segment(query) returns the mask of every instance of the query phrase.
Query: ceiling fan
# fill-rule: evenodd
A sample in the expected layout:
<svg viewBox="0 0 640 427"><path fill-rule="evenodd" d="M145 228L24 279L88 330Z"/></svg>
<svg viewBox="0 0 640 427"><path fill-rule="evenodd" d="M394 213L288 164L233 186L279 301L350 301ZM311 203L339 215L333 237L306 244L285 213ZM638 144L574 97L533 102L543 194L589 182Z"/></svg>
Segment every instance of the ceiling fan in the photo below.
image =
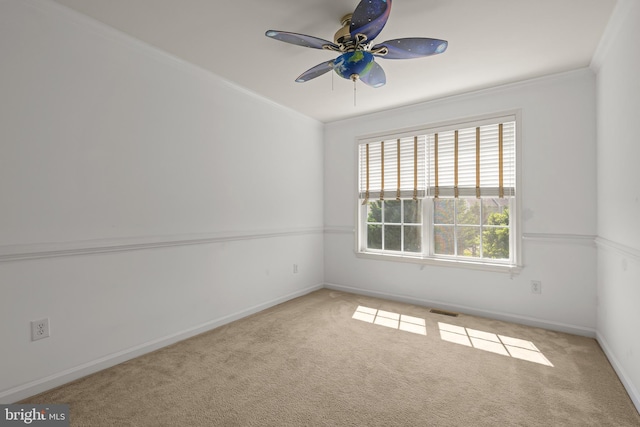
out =
<svg viewBox="0 0 640 427"><path fill-rule="evenodd" d="M442 53L447 49L448 42L444 40L428 38L403 38L390 40L377 44L373 44L373 40L381 32L389 17L392 0L361 0L353 13L345 15L341 20L342 27L336 32L333 42L312 36L284 31L268 30L265 35L276 40L310 48L328 50L341 53L337 58L317 65L306 71L297 78L295 82L306 82L333 70L341 77L355 81L359 79L366 84L375 88L383 86L386 82L386 75L381 66L375 62L374 57L390 59L406 59L424 57Z"/></svg>

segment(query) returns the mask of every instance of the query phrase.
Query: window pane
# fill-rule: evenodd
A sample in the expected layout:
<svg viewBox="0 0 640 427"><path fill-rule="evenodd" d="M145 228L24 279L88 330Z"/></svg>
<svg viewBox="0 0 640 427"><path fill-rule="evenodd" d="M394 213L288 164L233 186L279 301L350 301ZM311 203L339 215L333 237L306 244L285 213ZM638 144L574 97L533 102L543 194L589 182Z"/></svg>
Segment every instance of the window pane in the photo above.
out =
<svg viewBox="0 0 640 427"><path fill-rule="evenodd" d="M371 249L382 249L382 225L367 225L367 247Z"/></svg>
<svg viewBox="0 0 640 427"><path fill-rule="evenodd" d="M422 227L418 225L419 226L409 225L405 225L404 230L404 250L410 252L421 252L422 248Z"/></svg>
<svg viewBox="0 0 640 427"><path fill-rule="evenodd" d="M480 257L480 226L458 226L457 231L457 252L458 256L471 257Z"/></svg>
<svg viewBox="0 0 640 427"><path fill-rule="evenodd" d="M509 199L491 198L489 199L483 199L483 225L509 225Z"/></svg>
<svg viewBox="0 0 640 427"><path fill-rule="evenodd" d="M456 214L457 224L461 224L480 225L480 199L458 198L460 199L455 199L456 205Z"/></svg>
<svg viewBox="0 0 640 427"><path fill-rule="evenodd" d="M387 223L397 223L397 224L401 223L401 202L403 201L397 200L390 200L388 201L384 201L384 222Z"/></svg>
<svg viewBox="0 0 640 427"><path fill-rule="evenodd" d="M403 200L404 208L404 222L407 223L420 224L422 221L422 208L420 200Z"/></svg>
<svg viewBox="0 0 640 427"><path fill-rule="evenodd" d="M440 255L455 255L454 240L454 226L434 226L434 253Z"/></svg>
<svg viewBox="0 0 640 427"><path fill-rule="evenodd" d="M434 199L434 224L454 224L454 199L439 199Z"/></svg>
<svg viewBox="0 0 640 427"><path fill-rule="evenodd" d="M498 259L509 259L509 227L485 227L483 230L483 255L485 258Z"/></svg>
<svg viewBox="0 0 640 427"><path fill-rule="evenodd" d="M368 222L375 222L379 223L382 222L382 201L373 201L369 202L368 206L367 219Z"/></svg>
<svg viewBox="0 0 640 427"><path fill-rule="evenodd" d="M384 248L386 250L401 251L401 225L385 225L384 230L384 237L385 241Z"/></svg>

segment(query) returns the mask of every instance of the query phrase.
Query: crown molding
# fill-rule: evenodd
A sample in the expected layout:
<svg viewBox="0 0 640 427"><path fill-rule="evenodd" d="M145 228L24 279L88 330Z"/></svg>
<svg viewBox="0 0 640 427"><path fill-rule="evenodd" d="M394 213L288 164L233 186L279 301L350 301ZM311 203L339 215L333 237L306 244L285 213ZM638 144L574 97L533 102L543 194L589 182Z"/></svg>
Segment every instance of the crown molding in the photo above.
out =
<svg viewBox="0 0 640 427"><path fill-rule="evenodd" d="M204 68L145 42L109 25L69 7L51 0L20 0L23 4L63 20L65 25L71 24L100 37L135 51L152 59L190 74L198 78L204 78L254 99L272 107L285 111L301 120L313 122L318 126L325 126L322 122L276 102L221 76L210 70Z"/></svg>
<svg viewBox="0 0 640 427"><path fill-rule="evenodd" d="M616 6L615 6L610 18L592 58L589 68L596 74L600 71L609 50L621 29L623 23L629 14L635 0L617 0Z"/></svg>

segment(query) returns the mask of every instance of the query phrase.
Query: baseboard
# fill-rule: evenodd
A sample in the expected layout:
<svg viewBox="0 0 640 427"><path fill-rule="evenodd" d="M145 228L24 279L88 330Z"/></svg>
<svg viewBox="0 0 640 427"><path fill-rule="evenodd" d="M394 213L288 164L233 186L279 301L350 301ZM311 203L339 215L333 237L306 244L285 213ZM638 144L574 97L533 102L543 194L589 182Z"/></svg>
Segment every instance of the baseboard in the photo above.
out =
<svg viewBox="0 0 640 427"><path fill-rule="evenodd" d="M640 413L640 393L628 376L608 344L605 338L598 331L596 338L599 344L618 376L630 397L638 412Z"/></svg>
<svg viewBox="0 0 640 427"><path fill-rule="evenodd" d="M487 310L483 310L471 307L412 297L384 292L374 291L340 285L325 283L325 288L340 291L402 302L466 314L511 322L524 325L593 338L596 338L596 331L590 328L550 321L529 317Z"/></svg>
<svg viewBox="0 0 640 427"><path fill-rule="evenodd" d="M264 310L279 304L323 288L323 285L315 285L274 299L243 310L155 340L150 341L128 349L103 357L55 374L10 389L0 393L0 404L11 404L78 379L170 345L224 325Z"/></svg>

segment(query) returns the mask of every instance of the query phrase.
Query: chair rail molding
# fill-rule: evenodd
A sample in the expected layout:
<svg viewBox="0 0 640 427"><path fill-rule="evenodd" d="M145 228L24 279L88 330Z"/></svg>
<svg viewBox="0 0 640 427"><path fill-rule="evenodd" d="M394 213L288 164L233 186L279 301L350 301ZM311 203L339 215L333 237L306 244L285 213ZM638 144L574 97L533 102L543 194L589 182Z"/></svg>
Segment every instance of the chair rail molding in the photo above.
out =
<svg viewBox="0 0 640 427"><path fill-rule="evenodd" d="M0 263L5 262L71 256L130 251L169 247L212 244L224 242L310 235L323 233L324 227L314 227L268 230L257 230L209 233L200 233L180 235L131 237L110 239L100 239L81 241L37 243L32 244L0 246Z"/></svg>
<svg viewBox="0 0 640 427"><path fill-rule="evenodd" d="M597 236L593 235L571 234L545 233L523 233L522 237L524 241L547 243L572 244L578 244L591 246L595 246L595 241Z"/></svg>
<svg viewBox="0 0 640 427"><path fill-rule="evenodd" d="M617 253L620 255L631 258L637 262L640 262L640 250L635 248L630 247L613 241L600 236L595 239L596 246L600 249L612 251Z"/></svg>

